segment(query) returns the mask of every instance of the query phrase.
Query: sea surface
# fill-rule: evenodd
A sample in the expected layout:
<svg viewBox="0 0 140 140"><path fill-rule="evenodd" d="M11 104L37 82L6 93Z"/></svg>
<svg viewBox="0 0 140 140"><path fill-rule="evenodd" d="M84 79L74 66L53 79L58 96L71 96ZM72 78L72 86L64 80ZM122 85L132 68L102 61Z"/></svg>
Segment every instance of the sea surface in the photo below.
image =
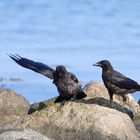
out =
<svg viewBox="0 0 140 140"><path fill-rule="evenodd" d="M65 65L68 71L74 72L83 86L90 81L102 81L101 76L101 68L93 67L92 64L104 59L110 60L115 69L129 77L140 83L140 0L131 1L133 0L87 0L0 0L0 86L13 89L17 92L25 97L30 103L37 102L51 98L58 95L55 85L53 85L51 80L44 76L27 69L22 68L10 59L7 54L9 53L18 54L38 62L42 62L54 68L55 66L60 64ZM133 95L136 100L140 99L140 92L137 92Z"/></svg>

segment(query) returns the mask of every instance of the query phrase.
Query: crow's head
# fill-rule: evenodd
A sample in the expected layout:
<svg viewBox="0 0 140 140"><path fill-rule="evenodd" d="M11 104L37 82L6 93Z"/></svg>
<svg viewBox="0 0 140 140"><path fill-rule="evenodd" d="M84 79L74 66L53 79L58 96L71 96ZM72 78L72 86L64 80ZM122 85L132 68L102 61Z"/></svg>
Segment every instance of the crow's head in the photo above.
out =
<svg viewBox="0 0 140 140"><path fill-rule="evenodd" d="M113 68L111 64L108 60L103 60L101 61L100 61L95 64L92 65L94 66L98 66L102 68L102 69L107 71L108 70L114 69Z"/></svg>
<svg viewBox="0 0 140 140"><path fill-rule="evenodd" d="M63 76L67 73L66 68L62 65L58 65L56 68L56 73L58 77L62 77Z"/></svg>

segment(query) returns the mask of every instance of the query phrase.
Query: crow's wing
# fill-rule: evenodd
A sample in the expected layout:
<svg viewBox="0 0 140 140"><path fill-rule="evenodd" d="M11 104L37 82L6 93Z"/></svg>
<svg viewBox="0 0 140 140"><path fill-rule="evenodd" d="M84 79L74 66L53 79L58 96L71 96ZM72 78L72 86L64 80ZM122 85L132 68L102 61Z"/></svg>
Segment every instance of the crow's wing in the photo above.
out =
<svg viewBox="0 0 140 140"><path fill-rule="evenodd" d="M74 76L76 75L70 72L69 72L67 73L70 78L77 83L78 83L78 80L76 76Z"/></svg>
<svg viewBox="0 0 140 140"><path fill-rule="evenodd" d="M111 84L113 84L119 87L120 88L131 90L132 89L139 89L140 88L140 84L139 86L138 83L131 79L118 72L114 70L111 72L111 74L109 80Z"/></svg>
<svg viewBox="0 0 140 140"><path fill-rule="evenodd" d="M51 79L53 79L53 75L54 69L53 69L47 65L44 64L39 62L35 62L32 60L25 58L22 57L16 54L17 55L9 54L8 54L10 58L11 58L17 63L21 66L25 68L30 69L38 73L42 74L47 77Z"/></svg>

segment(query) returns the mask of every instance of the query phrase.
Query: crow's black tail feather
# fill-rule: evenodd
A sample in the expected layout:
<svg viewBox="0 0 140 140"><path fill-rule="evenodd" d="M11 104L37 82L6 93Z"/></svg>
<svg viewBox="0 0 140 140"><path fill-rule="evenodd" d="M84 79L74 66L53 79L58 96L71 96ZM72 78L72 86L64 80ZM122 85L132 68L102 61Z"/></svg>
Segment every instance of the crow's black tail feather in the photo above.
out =
<svg viewBox="0 0 140 140"><path fill-rule="evenodd" d="M79 100L85 98L87 95L83 92L79 92L81 93L77 93L75 97L76 100Z"/></svg>
<svg viewBox="0 0 140 140"><path fill-rule="evenodd" d="M63 101L64 99L65 101L65 98L61 96L58 96L56 100L55 99L54 103L58 103Z"/></svg>

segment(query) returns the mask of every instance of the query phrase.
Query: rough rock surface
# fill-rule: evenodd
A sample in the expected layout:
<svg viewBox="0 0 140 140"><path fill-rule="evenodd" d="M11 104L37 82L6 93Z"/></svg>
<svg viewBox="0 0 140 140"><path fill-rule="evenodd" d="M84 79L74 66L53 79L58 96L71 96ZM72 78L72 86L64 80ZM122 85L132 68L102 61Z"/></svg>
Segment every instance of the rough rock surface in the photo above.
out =
<svg viewBox="0 0 140 140"><path fill-rule="evenodd" d="M31 105L29 110L28 114L32 114L34 112L38 110L38 111L50 106L54 105L54 102L56 98L53 98L45 101L34 103Z"/></svg>
<svg viewBox="0 0 140 140"><path fill-rule="evenodd" d="M57 140L63 139L66 140L73 140L71 139L80 140L114 140L139 140L139 134L129 116L124 113L122 113L113 109L108 108L93 104L82 103L78 102L67 102L63 107L59 104L55 104L55 105L48 108L46 108L40 111L37 111L17 122L12 122L14 123L3 127L0 127L0 131L8 129L17 128L17 129L22 128L28 128L28 127L37 131L43 134L52 139Z"/></svg>
<svg viewBox="0 0 140 140"><path fill-rule="evenodd" d="M20 95L16 94L13 90L7 89L0 89L0 125L1 125L8 122L12 121L20 117L21 116L27 115L28 111L30 106L28 101L23 97Z"/></svg>
<svg viewBox="0 0 140 140"><path fill-rule="evenodd" d="M103 83L95 82L91 82L87 84L83 89L83 90L87 95L88 96L87 99L95 98L99 99L98 102L101 106L102 103L102 106L110 107L116 109L116 107L118 108L117 106L113 105L113 104L109 106L107 105L109 104L103 104L100 99L100 97L108 100L109 102L109 96L108 92ZM139 118L140 116L140 107L136 100L129 94L127 96L127 100L125 105L123 104L122 97L118 95L114 95L113 98L114 96L114 103L117 105L117 103L123 107L125 107L127 109L132 111L133 112L133 116L136 118Z"/></svg>
<svg viewBox="0 0 140 140"><path fill-rule="evenodd" d="M134 120L134 122L135 126L139 133L140 133L140 119L136 119L138 120Z"/></svg>
<svg viewBox="0 0 140 140"><path fill-rule="evenodd" d="M6 132L1 133L0 136L0 140L50 140L50 139L41 134L40 133L28 128L27 129L15 130L10 130Z"/></svg>

